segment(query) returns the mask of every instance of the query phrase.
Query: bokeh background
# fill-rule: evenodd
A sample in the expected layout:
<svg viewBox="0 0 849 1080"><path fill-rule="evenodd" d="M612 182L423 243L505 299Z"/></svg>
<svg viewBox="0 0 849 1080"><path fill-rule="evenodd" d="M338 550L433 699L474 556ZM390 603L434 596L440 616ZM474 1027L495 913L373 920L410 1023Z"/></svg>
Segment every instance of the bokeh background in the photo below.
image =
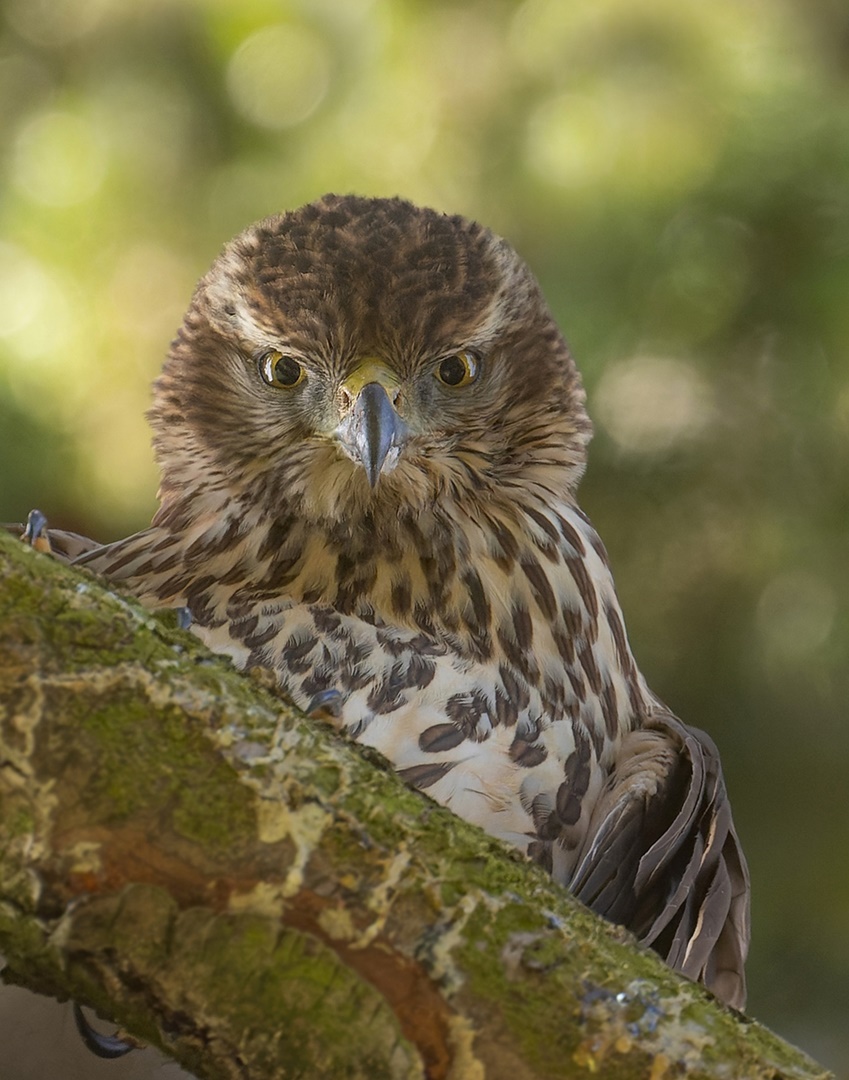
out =
<svg viewBox="0 0 849 1080"><path fill-rule="evenodd" d="M55 523L109 540L144 526L155 507L156 478L144 416L150 387L196 281L225 239L255 219L333 190L396 195L478 218L508 237L535 269L584 373L596 429L582 500L610 549L633 645L651 684L685 720L709 730L719 744L754 883L750 1012L842 1074L849 1075L849 621L847 452L849 448L849 12L843 0L291 0L5 0L0 6L0 520L18 520L36 505Z"/></svg>

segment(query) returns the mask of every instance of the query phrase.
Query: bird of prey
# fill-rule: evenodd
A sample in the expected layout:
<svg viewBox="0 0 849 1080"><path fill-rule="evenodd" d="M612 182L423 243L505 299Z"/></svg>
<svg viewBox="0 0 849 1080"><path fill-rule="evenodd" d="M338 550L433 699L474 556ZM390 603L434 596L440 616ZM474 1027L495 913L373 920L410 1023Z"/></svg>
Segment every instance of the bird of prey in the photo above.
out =
<svg viewBox="0 0 849 1080"><path fill-rule="evenodd" d="M580 375L532 274L510 245L479 224L395 200L329 195L297 210L256 223L228 244L199 284L159 379L150 416L161 477L160 506L149 529L104 547L68 534L47 533L57 554L95 571L152 607L188 608L194 633L241 668L270 668L285 693L307 711L332 700L339 729L384 754L407 782L475 824L518 847L599 914L630 929L682 973L705 984L730 1005L744 1005L749 886L715 746L707 735L680 722L650 690L634 663L603 544L576 500L591 432ZM45 543L39 529L30 527L31 542Z"/></svg>

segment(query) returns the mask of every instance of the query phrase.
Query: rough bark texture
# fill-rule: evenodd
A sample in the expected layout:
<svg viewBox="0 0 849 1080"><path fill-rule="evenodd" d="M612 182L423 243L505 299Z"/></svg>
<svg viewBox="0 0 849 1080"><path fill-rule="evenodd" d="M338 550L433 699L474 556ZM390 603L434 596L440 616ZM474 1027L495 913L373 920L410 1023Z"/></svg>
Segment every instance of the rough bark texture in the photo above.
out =
<svg viewBox="0 0 849 1080"><path fill-rule="evenodd" d="M616 928L597 919L516 854L406 788L385 767L282 704L259 682L239 674L165 621L7 537L0 537L0 949L7 957L6 977L40 992L92 1004L205 1078L341 1077L486 1080L576 1077L801 1080L827 1077L825 1070L757 1024L720 1006L707 992L679 978Z"/></svg>

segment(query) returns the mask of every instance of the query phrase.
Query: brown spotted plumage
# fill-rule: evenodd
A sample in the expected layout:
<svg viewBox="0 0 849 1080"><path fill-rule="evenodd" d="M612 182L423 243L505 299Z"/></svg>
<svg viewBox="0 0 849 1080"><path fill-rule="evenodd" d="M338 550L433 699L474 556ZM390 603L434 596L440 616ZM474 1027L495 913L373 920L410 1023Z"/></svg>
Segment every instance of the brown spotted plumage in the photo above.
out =
<svg viewBox="0 0 849 1080"><path fill-rule="evenodd" d="M157 385L151 417L162 476L159 509L149 530L104 547L68 540L67 557L104 575L154 607L188 607L197 636L241 666L265 665L304 709L332 690L339 693L339 726L354 738L380 750L410 784L528 854L601 914L630 928L678 969L738 1007L744 1003L744 962L748 941L748 879L713 742L676 719L648 689L633 662L603 545L575 501L591 431L578 372L530 271L506 243L475 223L392 200L329 196L300 210L259 222L229 244L200 283Z"/></svg>

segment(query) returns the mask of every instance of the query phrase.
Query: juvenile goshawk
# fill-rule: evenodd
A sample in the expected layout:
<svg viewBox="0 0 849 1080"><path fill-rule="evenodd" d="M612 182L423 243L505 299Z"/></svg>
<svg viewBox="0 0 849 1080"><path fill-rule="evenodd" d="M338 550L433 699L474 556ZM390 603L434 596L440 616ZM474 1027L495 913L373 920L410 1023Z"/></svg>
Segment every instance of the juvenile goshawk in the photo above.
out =
<svg viewBox="0 0 849 1080"><path fill-rule="evenodd" d="M106 547L54 532L56 552L103 575L153 607L188 607L197 636L240 666L273 669L283 690L304 709L334 699L340 728L384 754L410 784L529 855L597 912L630 928L673 966L737 1007L744 1003L749 887L715 747L707 735L680 722L650 691L634 664L603 545L576 500L591 431L576 366L530 271L507 243L476 223L391 199L328 196L296 211L261 221L233 240L201 280L156 387L151 417L161 472L160 507L149 529Z"/></svg>

